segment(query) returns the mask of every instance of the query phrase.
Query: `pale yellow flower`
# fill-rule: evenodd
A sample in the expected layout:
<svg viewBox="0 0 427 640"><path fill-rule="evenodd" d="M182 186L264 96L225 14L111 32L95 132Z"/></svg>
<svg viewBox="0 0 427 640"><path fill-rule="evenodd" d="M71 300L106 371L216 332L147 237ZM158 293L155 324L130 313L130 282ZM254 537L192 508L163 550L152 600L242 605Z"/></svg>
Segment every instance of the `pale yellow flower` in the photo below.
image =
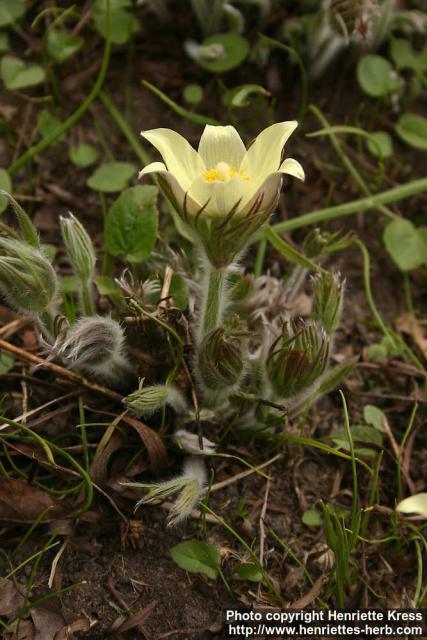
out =
<svg viewBox="0 0 427 640"><path fill-rule="evenodd" d="M145 167L138 175L142 176L151 173L158 173L162 185L168 187L168 194L180 212L185 211L185 217L193 217L202 211L201 215L206 219L225 218L232 210L234 219L243 217L249 214L256 204L262 211L271 210L275 203L281 186L282 174L288 174L304 180L304 172L299 162L291 158L281 161L283 146L297 126L297 121L288 121L272 125L261 132L250 147L246 149L236 129L231 126L206 126L201 137L197 152L179 133L169 129L162 128L145 131L141 135L151 143L160 153L165 162L154 162Z"/></svg>

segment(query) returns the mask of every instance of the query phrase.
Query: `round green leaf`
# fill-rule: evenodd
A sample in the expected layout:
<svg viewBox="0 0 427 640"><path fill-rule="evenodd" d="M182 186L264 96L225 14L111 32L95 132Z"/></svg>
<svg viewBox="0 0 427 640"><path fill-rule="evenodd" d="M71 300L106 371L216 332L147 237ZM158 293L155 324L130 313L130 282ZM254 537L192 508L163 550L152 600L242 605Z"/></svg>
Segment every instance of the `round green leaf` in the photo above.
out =
<svg viewBox="0 0 427 640"><path fill-rule="evenodd" d="M365 93L371 96L376 97L384 96L399 88L399 78L388 60L380 56L369 54L362 57L359 61L357 68L357 78L360 86Z"/></svg>
<svg viewBox="0 0 427 640"><path fill-rule="evenodd" d="M23 16L26 10L25 1L23 0L1 0L0 5L0 27L10 25L16 22L19 18Z"/></svg>
<svg viewBox="0 0 427 640"><path fill-rule="evenodd" d="M241 563L234 566L233 574L236 579L249 581L254 582L260 582L262 579L262 573L257 565L253 563Z"/></svg>
<svg viewBox="0 0 427 640"><path fill-rule="evenodd" d="M178 566L187 571L197 573L201 573L212 579L216 578L218 573L218 569L220 565L220 555L216 548L212 545L207 543L195 540L191 540L175 545L170 551L171 556Z"/></svg>
<svg viewBox="0 0 427 640"><path fill-rule="evenodd" d="M45 73L42 67L36 64L28 64L13 56L4 56L1 61L1 75L5 85L8 90L13 90L22 89L36 85L43 81L45 77Z"/></svg>
<svg viewBox="0 0 427 640"><path fill-rule="evenodd" d="M8 173L4 168L0 168L0 189L1 189L10 193L12 190L12 185L10 177ZM0 214L7 208L8 204L8 200L4 196L0 196Z"/></svg>
<svg viewBox="0 0 427 640"><path fill-rule="evenodd" d="M312 509L304 512L302 519L303 523L307 526L315 526L317 527L322 525L322 519L321 514L317 511Z"/></svg>
<svg viewBox="0 0 427 640"><path fill-rule="evenodd" d="M387 158L391 156L393 152L393 148L391 136L386 132L382 131L378 131L370 134L370 138L367 139L367 146L369 151L373 156L382 158L383 159Z"/></svg>
<svg viewBox="0 0 427 640"><path fill-rule="evenodd" d="M138 22L132 12L132 0L112 0L110 3L110 11L111 41L115 44L126 44L130 39L131 35L138 30ZM95 27L99 34L105 38L108 30L107 7L107 0L95 0L92 10L92 15Z"/></svg>
<svg viewBox="0 0 427 640"><path fill-rule="evenodd" d="M69 157L71 161L77 166L82 168L87 167L93 164L98 158L98 153L96 149L91 145L84 143L76 147L72 147L69 152Z"/></svg>
<svg viewBox="0 0 427 640"><path fill-rule="evenodd" d="M140 185L128 189L113 203L105 218L104 232L106 251L113 256L124 255L127 261L133 263L138 263L147 258L153 249L157 238L158 221L157 200L157 187L149 185Z"/></svg>
<svg viewBox="0 0 427 640"><path fill-rule="evenodd" d="M411 146L423 150L427 150L427 118L417 114L407 113L401 116L395 126L395 130L402 140Z"/></svg>
<svg viewBox="0 0 427 640"><path fill-rule="evenodd" d="M48 31L47 42L47 49L49 54L56 62L61 63L70 57L79 50L83 42L82 38L70 34L60 29L52 29Z"/></svg>
<svg viewBox="0 0 427 640"><path fill-rule="evenodd" d="M408 271L416 268L427 262L427 229L423 228L418 229L408 220L398 218L390 222L385 229L383 237L386 249L401 271Z"/></svg>
<svg viewBox="0 0 427 640"><path fill-rule="evenodd" d="M202 67L207 70L216 73L220 73L228 71L240 65L248 55L250 49L248 41L240 35L232 33L220 33L207 38L203 43L201 47L199 62Z"/></svg>
<svg viewBox="0 0 427 640"><path fill-rule="evenodd" d="M197 84L190 84L185 87L183 91L183 98L188 104L197 105L202 101L204 96L204 92L203 87Z"/></svg>
<svg viewBox="0 0 427 640"><path fill-rule="evenodd" d="M95 190L108 193L112 193L120 191L127 187L128 181L136 174L136 169L134 165L126 162L109 162L103 164L99 167L96 170L87 181L87 185L91 188Z"/></svg>

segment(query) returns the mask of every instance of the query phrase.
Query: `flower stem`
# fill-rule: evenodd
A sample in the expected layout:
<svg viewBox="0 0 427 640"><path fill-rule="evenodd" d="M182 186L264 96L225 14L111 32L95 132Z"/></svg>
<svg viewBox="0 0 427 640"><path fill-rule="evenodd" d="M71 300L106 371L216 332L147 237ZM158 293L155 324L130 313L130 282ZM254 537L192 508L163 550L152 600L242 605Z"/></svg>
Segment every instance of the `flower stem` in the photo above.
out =
<svg viewBox="0 0 427 640"><path fill-rule="evenodd" d="M206 261L205 270L202 286L202 296L200 306L200 314L198 323L197 340L199 346L207 334L218 327L222 321L223 313L226 304L227 282L227 268L219 269L215 268L210 262Z"/></svg>
<svg viewBox="0 0 427 640"><path fill-rule="evenodd" d="M87 316L91 316L95 315L96 310L95 308L93 292L93 286L91 282L87 282L81 281L79 289L79 297L80 309L83 315Z"/></svg>

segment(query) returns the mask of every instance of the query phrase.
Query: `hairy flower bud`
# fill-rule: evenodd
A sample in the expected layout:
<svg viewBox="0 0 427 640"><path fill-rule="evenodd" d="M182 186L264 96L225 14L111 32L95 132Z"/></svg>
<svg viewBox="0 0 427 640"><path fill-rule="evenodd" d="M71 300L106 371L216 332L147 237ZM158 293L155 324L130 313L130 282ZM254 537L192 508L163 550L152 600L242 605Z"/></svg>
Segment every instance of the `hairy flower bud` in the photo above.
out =
<svg viewBox="0 0 427 640"><path fill-rule="evenodd" d="M64 333L59 335L52 349L52 355L61 359L70 368L83 373L117 387L125 387L134 378L134 373L126 352L126 339L122 328L119 323L112 319L98 316L92 317L83 317Z"/></svg>
<svg viewBox="0 0 427 640"><path fill-rule="evenodd" d="M342 310L345 281L338 272L323 272L315 275L312 279L314 292L311 314L313 320L320 323L324 328L328 336L332 336L340 320Z"/></svg>
<svg viewBox="0 0 427 640"><path fill-rule="evenodd" d="M247 343L247 335L244 323L234 316L222 326L209 333L203 340L198 350L197 357L197 366L201 381L209 390L218 391L233 386L239 381L244 371L245 366Z"/></svg>
<svg viewBox="0 0 427 640"><path fill-rule="evenodd" d="M68 218L60 217L60 225L62 235L68 256L72 264L74 272L81 281L86 282L90 281L93 277L96 259L94 248L91 239L81 223L77 219L70 211Z"/></svg>
<svg viewBox="0 0 427 640"><path fill-rule="evenodd" d="M269 350L266 366L268 378L276 394L282 398L291 398L312 385L323 373L327 364L329 352L329 341L324 331L320 329L312 322L305 323L301 319L283 324L282 334L274 341Z"/></svg>
<svg viewBox="0 0 427 640"><path fill-rule="evenodd" d="M126 397L122 402L137 415L147 417L162 409L167 404L173 408L177 413L182 414L186 413L187 407L186 401L181 392L175 387L171 385L153 385L149 386L144 386Z"/></svg>
<svg viewBox="0 0 427 640"><path fill-rule="evenodd" d="M177 498L168 516L168 525L175 525L189 516L203 495L205 491L207 483L207 475L204 463L200 457L192 456L185 459L183 471L180 475L165 482L149 484L147 483L125 483L125 485L148 490L147 495L140 500L136 505L136 510L143 504L152 502L158 500L162 500L178 492Z"/></svg>
<svg viewBox="0 0 427 640"><path fill-rule="evenodd" d="M38 250L19 240L8 238L0 237L0 289L11 306L24 311L37 314L43 312L53 300L57 290L57 278L54 270L47 258Z"/></svg>

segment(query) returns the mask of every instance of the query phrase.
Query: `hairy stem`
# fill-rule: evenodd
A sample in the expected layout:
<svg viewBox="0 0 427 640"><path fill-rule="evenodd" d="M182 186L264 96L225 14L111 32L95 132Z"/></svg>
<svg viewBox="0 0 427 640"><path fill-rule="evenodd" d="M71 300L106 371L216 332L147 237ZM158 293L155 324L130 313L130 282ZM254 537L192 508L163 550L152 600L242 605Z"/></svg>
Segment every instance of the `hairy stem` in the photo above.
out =
<svg viewBox="0 0 427 640"><path fill-rule="evenodd" d="M197 337L198 346L208 334L219 326L222 320L224 309L226 304L227 282L227 273L226 269L217 269L207 261L204 267L205 271L202 284L202 296L200 304L200 313L198 322Z"/></svg>
<svg viewBox="0 0 427 640"><path fill-rule="evenodd" d="M96 312L93 293L93 287L92 283L88 281L86 282L81 281L79 289L79 299L80 309L83 315L88 316L93 316Z"/></svg>

